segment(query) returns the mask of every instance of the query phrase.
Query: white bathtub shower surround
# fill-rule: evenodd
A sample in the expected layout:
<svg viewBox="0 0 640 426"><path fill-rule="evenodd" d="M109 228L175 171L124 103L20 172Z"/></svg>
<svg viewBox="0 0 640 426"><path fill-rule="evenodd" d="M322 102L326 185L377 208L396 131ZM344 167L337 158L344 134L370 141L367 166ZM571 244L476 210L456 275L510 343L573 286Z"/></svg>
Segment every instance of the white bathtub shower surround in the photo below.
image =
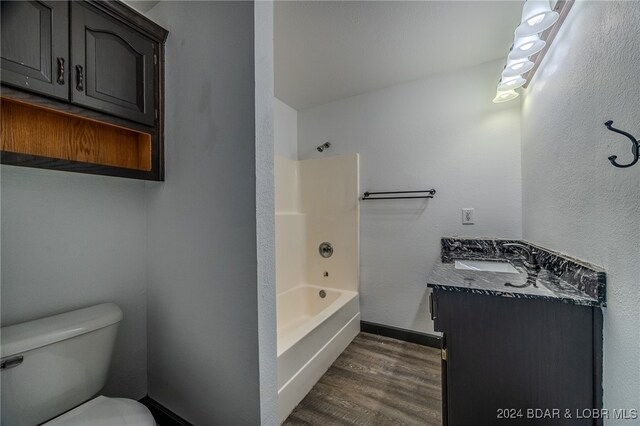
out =
<svg viewBox="0 0 640 426"><path fill-rule="evenodd" d="M299 163L301 209L305 216L306 226L306 265L304 279L306 283L316 285L358 292L359 273L359 154L348 154L301 161ZM323 242L330 242L334 248L334 255L329 258L323 258L318 254L319 245Z"/></svg>
<svg viewBox="0 0 640 426"><path fill-rule="evenodd" d="M275 155L274 160L275 190L275 206L276 214L289 213L301 213L300 208L300 192L299 161Z"/></svg>
<svg viewBox="0 0 640 426"><path fill-rule="evenodd" d="M304 251L306 230L305 215L300 211L299 162L275 155L274 171L275 175L275 201L276 211L275 215L276 239L276 290L277 294L299 285L303 280L306 261L306 256Z"/></svg>
<svg viewBox="0 0 640 426"><path fill-rule="evenodd" d="M278 337L278 409L279 421L283 422L291 412L356 336L360 329L359 297L357 292L345 290L338 290L308 285L301 285L277 295L278 317L277 321ZM319 294L322 290L327 294L323 299Z"/></svg>
<svg viewBox="0 0 640 426"><path fill-rule="evenodd" d="M359 332L360 312L358 289L359 249L359 209L358 154L351 154L304 161L296 161L276 156L275 167L276 207L276 263L278 362L278 415L281 423L302 399ZM321 256L318 249L322 242L330 242L334 249L333 255L327 259Z"/></svg>
<svg viewBox="0 0 640 426"><path fill-rule="evenodd" d="M278 294L303 283L353 291L358 291L359 256L359 157L356 153L310 160L296 161L279 156L275 156L276 218L276 285ZM318 253L318 247L323 242L331 242L336 254L329 258L321 258Z"/></svg>

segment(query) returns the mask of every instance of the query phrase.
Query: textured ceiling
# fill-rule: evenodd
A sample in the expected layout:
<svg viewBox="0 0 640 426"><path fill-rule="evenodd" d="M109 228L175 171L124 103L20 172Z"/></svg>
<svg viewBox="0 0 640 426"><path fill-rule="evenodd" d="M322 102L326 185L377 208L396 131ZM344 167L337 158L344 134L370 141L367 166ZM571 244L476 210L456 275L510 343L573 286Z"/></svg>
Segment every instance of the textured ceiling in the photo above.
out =
<svg viewBox="0 0 640 426"><path fill-rule="evenodd" d="M275 93L278 98L296 109L300 109L422 78L439 73L471 66L505 57L513 40L513 31L519 22L523 1L383 1L276 1L274 15Z"/></svg>

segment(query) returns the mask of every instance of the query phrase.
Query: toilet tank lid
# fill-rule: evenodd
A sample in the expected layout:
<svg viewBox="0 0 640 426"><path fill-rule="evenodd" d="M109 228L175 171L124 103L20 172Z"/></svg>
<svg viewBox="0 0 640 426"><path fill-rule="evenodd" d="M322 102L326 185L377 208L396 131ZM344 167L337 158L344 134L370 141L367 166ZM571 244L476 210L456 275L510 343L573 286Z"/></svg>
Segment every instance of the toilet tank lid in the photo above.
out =
<svg viewBox="0 0 640 426"><path fill-rule="evenodd" d="M0 328L0 357L5 358L84 334L120 322L123 316L122 311L115 303L105 303L85 308L13 325Z"/></svg>

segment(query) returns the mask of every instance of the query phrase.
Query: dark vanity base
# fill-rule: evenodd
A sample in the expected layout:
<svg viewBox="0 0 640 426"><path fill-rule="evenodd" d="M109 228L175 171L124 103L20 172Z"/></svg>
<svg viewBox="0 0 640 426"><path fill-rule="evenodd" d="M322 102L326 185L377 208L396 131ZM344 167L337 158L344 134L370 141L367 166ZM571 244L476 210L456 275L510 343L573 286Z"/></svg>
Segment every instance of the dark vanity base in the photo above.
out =
<svg viewBox="0 0 640 426"><path fill-rule="evenodd" d="M446 376L445 415L448 425L490 425L507 424L530 425L599 425L602 421L584 417L585 411L602 407L601 371L602 359L602 314L600 308L551 302L534 299L515 299L434 289L432 307L436 330L444 332L446 349L446 360L443 365ZM558 418L539 418L546 411Z"/></svg>

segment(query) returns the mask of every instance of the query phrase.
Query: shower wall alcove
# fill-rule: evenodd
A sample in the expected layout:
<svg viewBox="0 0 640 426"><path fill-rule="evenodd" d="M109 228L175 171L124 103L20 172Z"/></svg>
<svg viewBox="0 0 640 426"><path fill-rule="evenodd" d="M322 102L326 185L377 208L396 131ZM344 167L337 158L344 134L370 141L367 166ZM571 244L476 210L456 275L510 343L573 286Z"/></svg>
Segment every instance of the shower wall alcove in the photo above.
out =
<svg viewBox="0 0 640 426"><path fill-rule="evenodd" d="M359 158L357 153L310 160L296 161L276 156L275 161L277 334L278 356L278 392L279 422L284 420L358 333L360 328L360 311L358 289L359 255ZM322 243L329 243L334 251L330 257L322 257L319 247Z"/></svg>

